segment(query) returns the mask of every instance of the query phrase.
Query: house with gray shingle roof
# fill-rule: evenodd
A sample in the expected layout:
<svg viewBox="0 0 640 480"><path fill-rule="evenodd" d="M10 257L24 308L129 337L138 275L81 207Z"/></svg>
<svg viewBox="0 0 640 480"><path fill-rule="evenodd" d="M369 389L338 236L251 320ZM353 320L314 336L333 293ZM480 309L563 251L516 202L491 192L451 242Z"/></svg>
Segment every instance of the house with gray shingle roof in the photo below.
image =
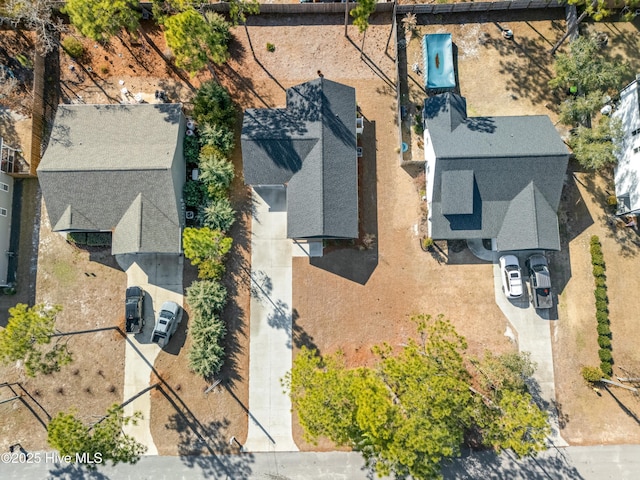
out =
<svg viewBox="0 0 640 480"><path fill-rule="evenodd" d="M112 254L141 253L180 253L183 222L182 193L186 172L183 154L183 141L186 123L181 104L137 104L133 105L59 105L48 145L37 171L52 229L57 232L112 232Z"/></svg>
<svg viewBox="0 0 640 480"><path fill-rule="evenodd" d="M358 238L358 190L355 89L321 77L317 79L286 89L286 108L260 109L247 109L244 114L241 140L243 163L244 183L253 186L286 186L287 238L309 240L328 238Z"/></svg>
<svg viewBox="0 0 640 480"><path fill-rule="evenodd" d="M479 117L467 117L465 99L457 94L446 93L426 99L423 113L427 184L427 200L429 207L429 234L434 240L477 239L492 239L496 251L523 250L560 250L560 242L557 215L569 153L550 120L547 116Z"/></svg>

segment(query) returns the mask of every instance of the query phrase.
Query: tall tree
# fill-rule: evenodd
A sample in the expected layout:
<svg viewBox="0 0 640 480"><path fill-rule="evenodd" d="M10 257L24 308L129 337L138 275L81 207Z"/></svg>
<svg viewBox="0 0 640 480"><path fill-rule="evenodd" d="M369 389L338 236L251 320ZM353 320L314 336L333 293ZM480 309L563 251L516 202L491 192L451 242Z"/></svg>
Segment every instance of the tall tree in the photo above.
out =
<svg viewBox="0 0 640 480"><path fill-rule="evenodd" d="M192 7L188 7L185 11L176 14L169 17L164 21L165 33L167 44L175 56L176 65L194 75L207 66L211 62L218 65L224 64L229 58L228 43L230 39L229 24L217 13L207 12L203 15Z"/></svg>
<svg viewBox="0 0 640 480"><path fill-rule="evenodd" d="M9 309L9 320L6 328L0 331L0 360L5 364L19 360L23 360L27 375L34 376L38 373L50 373L60 370L61 365L66 365L72 361L72 356L67 347L66 342L59 342L60 338L52 345L52 338L55 333L56 316L63 308L58 305L47 307L42 303L30 308L25 304L18 304L14 307Z"/></svg>
<svg viewBox="0 0 640 480"><path fill-rule="evenodd" d="M354 19L353 24L357 26L361 34L363 33L368 29L369 25L369 18L371 14L375 11L376 5L376 0L357 0L356 7L351 10L350 14Z"/></svg>
<svg viewBox="0 0 640 480"><path fill-rule="evenodd" d="M608 166L616 165L617 159L617 154L619 150L623 136L622 125L620 119L602 116L595 127L591 128L583 126L577 127L574 132L569 138L568 143L578 161L583 167L596 170Z"/></svg>
<svg viewBox="0 0 640 480"><path fill-rule="evenodd" d="M569 0L569 4L575 5L584 9L586 14L595 20L600 21L613 14L612 3L605 0ZM627 21L630 21L634 19L635 15L634 13L636 9L640 8L640 0L622 0L624 1L614 3L616 8L621 8L622 13L621 18Z"/></svg>
<svg viewBox="0 0 640 480"><path fill-rule="evenodd" d="M124 29L132 33L139 27L140 13L137 9L138 3L133 0L67 0L61 12L68 14L71 22L83 35L96 41L105 42Z"/></svg>
<svg viewBox="0 0 640 480"><path fill-rule="evenodd" d="M53 50L58 44L58 36L60 32L64 30L61 19L55 17L54 13L54 9L59 3L55 0L5 0L0 3L0 23L8 23L17 22L23 24L26 28L35 32L36 36L36 50L38 54L44 55Z"/></svg>
<svg viewBox="0 0 640 480"><path fill-rule="evenodd" d="M361 452L367 461L381 475L393 474L400 478L430 479L439 477L441 461L459 455L466 430L473 428L480 430L486 444L498 448L509 448L519 455L529 455L545 448L545 438L549 431L547 416L532 401L522 379L530 373L531 365L525 357L492 357L476 364L483 364L493 388L477 390L465 358L466 341L444 317L415 316L420 336L418 340L410 339L398 353L387 344L374 348L378 361L375 367L347 369L340 354L321 357L314 351L303 348L294 361L292 369L282 382L289 392L308 441L315 441L324 435L339 445L346 445Z"/></svg>
<svg viewBox="0 0 640 480"><path fill-rule="evenodd" d="M258 0L231 0L229 3L229 17L232 25L236 26L240 24L246 24L246 15L257 15L260 11L260 5Z"/></svg>
<svg viewBox="0 0 640 480"><path fill-rule="evenodd" d="M121 407L114 403L108 410L104 418L94 425L86 425L78 418L74 412L59 412L49 423L47 430L47 441L51 446L59 451L61 455L69 455L75 463L84 461L100 463L109 459L113 464L122 463L136 463L145 452L147 448L130 436L123 433L122 428L130 423L135 424L141 417L141 412L135 412L133 416L125 416Z"/></svg>
<svg viewBox="0 0 640 480"><path fill-rule="evenodd" d="M602 50L595 36L581 36L571 43L570 52L557 54L555 61L555 68L556 76L549 81L549 86L554 89L567 90L573 87L579 95L597 91L618 90L630 74L631 70L628 62L621 62L607 59L603 54Z"/></svg>
<svg viewBox="0 0 640 480"><path fill-rule="evenodd" d="M200 278L213 280L219 278L224 272L224 258L231 248L233 242L231 238L225 236L222 232L205 227L201 228L192 228L188 227L183 230L183 244L185 257L189 259L193 265L198 266Z"/></svg>

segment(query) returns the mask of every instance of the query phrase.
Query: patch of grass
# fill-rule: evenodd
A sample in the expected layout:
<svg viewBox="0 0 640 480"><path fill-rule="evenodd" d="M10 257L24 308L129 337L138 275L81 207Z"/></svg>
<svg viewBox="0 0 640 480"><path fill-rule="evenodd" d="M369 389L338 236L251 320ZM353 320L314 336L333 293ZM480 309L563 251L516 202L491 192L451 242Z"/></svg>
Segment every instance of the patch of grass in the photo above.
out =
<svg viewBox="0 0 640 480"><path fill-rule="evenodd" d="M74 267L70 264L63 261L56 261L53 266L52 271L52 275L61 286L67 286L73 283L75 279L76 273Z"/></svg>
<svg viewBox="0 0 640 480"><path fill-rule="evenodd" d="M275 52L276 47L275 46L275 45L269 42L267 42L266 45L266 50L269 52Z"/></svg>
<svg viewBox="0 0 640 480"><path fill-rule="evenodd" d="M69 36L63 40L62 45L63 48L66 53L76 60L81 58L84 54L84 47L80 41L73 37Z"/></svg>

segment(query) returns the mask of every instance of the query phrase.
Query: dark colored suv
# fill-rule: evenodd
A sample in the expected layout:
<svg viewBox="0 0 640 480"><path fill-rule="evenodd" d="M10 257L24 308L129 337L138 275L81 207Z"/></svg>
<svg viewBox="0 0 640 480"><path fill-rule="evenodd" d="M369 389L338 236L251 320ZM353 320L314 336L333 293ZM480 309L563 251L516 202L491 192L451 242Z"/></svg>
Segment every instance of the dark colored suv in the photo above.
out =
<svg viewBox="0 0 640 480"><path fill-rule="evenodd" d="M134 285L133 287L128 287L126 291L125 316L126 324L126 332L136 334L141 332L144 326L144 301L145 293L143 289Z"/></svg>

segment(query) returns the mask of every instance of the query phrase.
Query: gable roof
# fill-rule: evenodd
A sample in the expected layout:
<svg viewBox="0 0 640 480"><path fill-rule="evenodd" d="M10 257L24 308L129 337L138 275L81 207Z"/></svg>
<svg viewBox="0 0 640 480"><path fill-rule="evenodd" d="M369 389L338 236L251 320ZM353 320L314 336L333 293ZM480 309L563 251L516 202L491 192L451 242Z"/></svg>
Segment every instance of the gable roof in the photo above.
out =
<svg viewBox="0 0 640 480"><path fill-rule="evenodd" d="M640 213L640 83L636 79L620 92L620 103L612 116L621 120L624 134L617 157L618 161L614 169L615 192L619 203L618 211L622 213Z"/></svg>
<svg viewBox="0 0 640 480"><path fill-rule="evenodd" d="M182 211L180 201L185 172L182 150L182 141L185 123L180 104L136 105L59 105L48 147L38 169L38 175L52 226L54 231L112 231L112 253L140 253L144 252L177 253L181 251Z"/></svg>
<svg viewBox="0 0 640 480"><path fill-rule="evenodd" d="M569 153L547 116L493 117L467 117L465 99L457 94L446 93L428 98L425 102L424 115L427 132L436 157L433 192L430 205L431 235L436 239L496 238L498 250L541 249L560 250L560 245L556 211L559 205Z"/></svg>
<svg viewBox="0 0 640 480"><path fill-rule="evenodd" d="M355 128L356 118L355 89L323 78L319 78L287 89L286 109L247 109L244 115L241 142L242 146L244 178L246 185L287 185L287 237L292 238L356 238L358 234L358 210L356 134Z"/></svg>

